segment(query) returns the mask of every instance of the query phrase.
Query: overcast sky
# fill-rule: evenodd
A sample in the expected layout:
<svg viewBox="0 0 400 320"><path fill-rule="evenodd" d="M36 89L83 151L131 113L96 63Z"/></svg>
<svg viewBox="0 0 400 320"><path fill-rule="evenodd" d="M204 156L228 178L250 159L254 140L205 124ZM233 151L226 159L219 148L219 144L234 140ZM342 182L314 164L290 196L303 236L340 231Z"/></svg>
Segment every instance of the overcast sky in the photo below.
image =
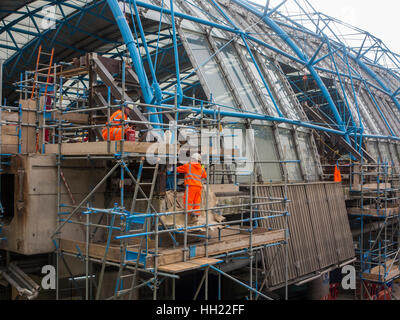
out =
<svg viewBox="0 0 400 320"><path fill-rule="evenodd" d="M400 9L400 0L335 0L309 0L312 6L319 11L365 30L383 40L388 47L393 51L400 54L400 21L399 17ZM261 4L265 4L267 0L252 0ZM276 4L276 1L271 2Z"/></svg>

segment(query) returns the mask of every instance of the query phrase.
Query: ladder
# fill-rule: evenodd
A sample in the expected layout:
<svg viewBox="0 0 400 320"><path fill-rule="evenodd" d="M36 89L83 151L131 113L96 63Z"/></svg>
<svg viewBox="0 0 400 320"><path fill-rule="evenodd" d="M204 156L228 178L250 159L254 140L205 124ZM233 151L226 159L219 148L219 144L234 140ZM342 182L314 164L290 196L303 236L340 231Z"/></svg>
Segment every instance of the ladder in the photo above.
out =
<svg viewBox="0 0 400 320"><path fill-rule="evenodd" d="M43 74L40 72L46 72L47 70L46 80L45 84L46 82L44 97L46 97L49 83L49 80L51 75L51 71L53 63L54 53L55 51L53 47L51 53L42 52L42 46L40 46L38 50L38 54L36 62L36 66L35 71L34 78L31 95L31 99L34 99L37 87L36 85L41 75L43 78ZM42 55L47 56L51 57L50 58L49 64L45 64L41 63L41 59Z"/></svg>
<svg viewBox="0 0 400 320"><path fill-rule="evenodd" d="M44 102L44 109L46 109L47 101L46 96L47 98L47 94L49 83L50 77L52 74L52 69L55 49L53 47L50 54L42 51L42 46L40 45L38 50L38 54L36 62L36 67L35 69L33 85L32 84L31 100L33 100L36 94L37 99L39 96L36 91L40 84L44 83L39 81L41 77L45 77L45 81ZM39 129L36 129L36 152L40 151L39 150ZM44 63L41 63L42 56L50 57L48 64Z"/></svg>
<svg viewBox="0 0 400 320"><path fill-rule="evenodd" d="M136 179L132 179L135 186L131 206L130 213L123 226L122 234L125 235L131 234L136 232L143 233L149 233L153 224L154 229L159 227L157 222L157 226L153 217L142 217L140 216L150 214L154 209L152 203L156 181L158 176L159 166L159 162L158 160L154 166L144 166L144 157L142 157L139 164L138 174ZM136 288L138 268L139 264L146 263L142 260L149 254L149 235L143 235L141 237L139 246L137 251L128 250L128 239L121 239L121 251L120 264L113 299L117 299L129 293L129 300L131 300L133 293ZM135 261L135 269L133 273L123 275L123 270L128 261ZM151 182L142 182L143 174L143 170L152 171L152 177ZM137 205L143 203L145 208L144 212L137 212ZM124 281L129 278L132 278L130 287L124 288ZM149 195L147 196L142 187L150 187ZM132 224L141 225L143 228L135 229L131 228ZM157 285L158 284L153 283L153 291ZM140 192L140 198L138 197Z"/></svg>

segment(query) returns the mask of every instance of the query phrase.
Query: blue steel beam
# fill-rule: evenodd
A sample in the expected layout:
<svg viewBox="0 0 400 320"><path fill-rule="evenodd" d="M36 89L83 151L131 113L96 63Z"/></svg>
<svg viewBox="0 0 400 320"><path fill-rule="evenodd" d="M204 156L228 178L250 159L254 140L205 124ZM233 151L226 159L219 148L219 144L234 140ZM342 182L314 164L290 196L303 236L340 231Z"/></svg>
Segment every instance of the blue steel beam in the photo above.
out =
<svg viewBox="0 0 400 320"><path fill-rule="evenodd" d="M149 83L144 67L143 63L142 58L136 46L132 33L124 15L119 5L117 0L106 0L113 14L130 55L133 64L141 86L143 96L146 103L149 104L153 103L154 99L154 94ZM159 120L158 115L152 113L149 118L150 118L150 122L156 123L160 123ZM156 109L151 107L152 108L148 108L148 112L156 112Z"/></svg>
<svg viewBox="0 0 400 320"><path fill-rule="evenodd" d="M88 32L85 30L75 25L70 25L68 22L72 19L68 19L68 17L65 18L61 20L55 19L54 18L54 22L57 24L63 24L69 26L70 29L73 29L96 39L105 43L114 43L93 33ZM39 37L43 34L41 33L35 33L28 30L22 29L15 27L10 27L8 28L10 31L14 31L19 33L26 34L34 36ZM46 18L42 15L38 14L33 14L30 16L40 18ZM74 15L74 17L79 15L81 11L77 11Z"/></svg>
<svg viewBox="0 0 400 320"><path fill-rule="evenodd" d="M263 15L266 16L270 17L273 13L274 13L282 6L288 1L286 0L284 0L274 8L272 9L268 12L266 12L265 10Z"/></svg>
<svg viewBox="0 0 400 320"><path fill-rule="evenodd" d="M358 133L360 133L360 139L361 140L357 141L357 137L355 137L356 145L358 144L359 146L358 152L362 152L362 136L364 132L364 127L362 119L360 112L359 105L356 92L355 90L353 76L352 78L352 73L348 59L347 50L345 52L345 57L346 61L345 62L349 72L350 79L353 95L359 121L360 128Z"/></svg>
<svg viewBox="0 0 400 320"><path fill-rule="evenodd" d="M246 37L247 34L245 32L241 32L237 25L233 22L220 6L213 0L209 0L223 16L234 28L240 32L240 36L245 46L247 51L249 54L253 64L255 67L262 81L264 86L267 91L270 98L273 103L275 109L280 117L284 117L271 91L257 62L254 56L252 51L249 46L247 42Z"/></svg>
<svg viewBox="0 0 400 320"><path fill-rule="evenodd" d="M345 107L347 107L353 127L357 127L357 126L353 118L351 111L349 107L349 103L347 99L347 96L342 79L339 75L338 77L339 81L343 94L343 95L345 102ZM336 61L334 57L334 52L332 52L332 51L329 39L325 38L325 42L327 43L328 49L331 54L331 60L337 73L339 74L339 73L339 69L338 69Z"/></svg>
<svg viewBox="0 0 400 320"><path fill-rule="evenodd" d="M394 136L396 134L393 131L386 118L378 104L374 96L370 90L367 84L365 83L364 82L365 87L371 98L378 111L381 116L381 117L384 121L385 125L386 125L390 132L390 134Z"/></svg>
<svg viewBox="0 0 400 320"><path fill-rule="evenodd" d="M234 28L219 24L199 18L195 17L179 12L175 12L175 16L179 18L186 19L186 20L194 22L226 31L236 34L239 34L240 32ZM257 43L278 54L288 58L293 61L301 64L305 65L307 62L289 54L258 39L248 34L247 33L247 38L252 41ZM152 10L158 12L162 12L171 15L171 10L164 8L144 2L140 1L136 1L137 5L147 9ZM122 0L126 2L130 0L128 0Z"/></svg>
<svg viewBox="0 0 400 320"><path fill-rule="evenodd" d="M286 52L285 56L292 59L294 61L299 63L306 64L307 62L302 60L306 60L301 58L301 56L298 58L294 57L289 54L289 56ZM193 19L191 20L196 19L200 20L197 22L210 25L210 23L208 22L204 23L204 21L199 21L202 19L200 19L192 17L188 20ZM282 53L278 51L280 50L279 49L275 48L268 48L278 53ZM258 43L261 44L258 39L252 39L250 37L250 40L254 41L254 40ZM221 25L216 25L213 27L223 28L221 27L225 27ZM231 30L226 30L231 32L235 32L237 31L231 28ZM167 9L166 11L168 11ZM264 43L263 45L265 45ZM139 4L139 1L138 2ZM329 101L328 102L329 104Z"/></svg>
<svg viewBox="0 0 400 320"><path fill-rule="evenodd" d="M145 50L148 64L153 80L152 85L154 92L154 96L153 98L155 101L150 102L158 105L161 103L162 97L160 86L159 86L155 72L152 59L151 58L147 44L146 38L137 6L135 0L131 1L131 0L130 1L131 6L133 2L133 4L136 18L139 29L140 35L141 33L142 44Z"/></svg>
<svg viewBox="0 0 400 320"><path fill-rule="evenodd" d="M32 46L36 44L36 48L38 45L47 35L53 31L54 30L48 29L41 34L41 37L36 38L24 45L24 47L19 50L17 54L18 54L19 58L18 57L17 59L15 54L11 56L5 61L4 65L8 68L8 64L13 60L17 60L15 61L18 62L18 60L24 52L28 51L32 51ZM87 12L88 11L104 3L105 3L106 0L101 0L97 2L92 4L91 4L86 7ZM8 26L12 26L24 19L26 18L26 14L20 18L16 19L8 24ZM80 12L76 12L72 14L65 20L67 21L62 21L60 24L66 23L69 20L71 20L76 17L79 13ZM43 6L39 8L31 11L31 14L42 10ZM67 47L63 42L59 41L56 42L63 46ZM51 3L55 2L57 1L51 1ZM71 47L69 48L73 49L75 48ZM83 51L78 51L81 52ZM15 65L17 64L16 62Z"/></svg>
<svg viewBox="0 0 400 320"><path fill-rule="evenodd" d="M362 61L359 59L357 60L356 60L358 64L362 69L368 73L370 77L374 79L386 92L388 92L392 100L398 109L400 110L400 104L397 98L391 89L388 87L386 85L374 71L370 68ZM355 59L354 55L351 55L350 53L350 58L351 56L354 60Z"/></svg>
<svg viewBox="0 0 400 320"><path fill-rule="evenodd" d="M28 14L24 13L20 13L21 15L21 17L14 19L8 23L7 24L5 27L0 29L0 34L1 34L7 30L7 28L11 27L17 24L23 20L28 17L28 16L41 11L43 8L44 7L50 5L54 5L58 2L54 0L55 1L47 1L46 5L41 6L29 12ZM10 11L10 13L16 13L11 11Z"/></svg>
<svg viewBox="0 0 400 320"><path fill-rule="evenodd" d="M90 11L91 8L105 2L105 0L101 0L93 5L89 5L88 7L81 7L74 5L70 3L66 3L65 0L61 1L50 1L48 0L46 4L32 10L26 5L25 6L27 13L23 12L16 12L21 14L20 18L14 19L7 24L2 28L0 28L0 35L4 32L14 31L25 34L29 34L28 30L20 29L13 27L24 20L24 19L29 18L33 23L35 27L38 32L37 34L30 34L37 37L41 37L50 30L46 30L41 33L39 29L34 18L35 17L40 19L44 18L42 15L38 14L45 6L55 6L59 8L63 15L64 19L60 21L61 20L55 20L55 22L60 24L62 23L66 24L71 27L68 23L70 16L66 17L62 9L62 6L70 7L76 10L78 14L86 13L90 14L107 21L111 21L100 15L96 15ZM85 33L86 31L82 29L79 29L76 25L72 27L76 30ZM88 35L96 37L97 36L93 34L87 33ZM72 16L76 16L76 14L72 14ZM14 58L14 55L9 58Z"/></svg>
<svg viewBox="0 0 400 320"><path fill-rule="evenodd" d="M376 81L383 90L387 92L398 109L400 110L400 104L396 97L390 88L389 89L386 85L372 69L365 63L360 59L367 53L365 52L361 56L355 54L349 53L349 57L351 57L364 71L368 73L371 78ZM320 17L320 21L324 22L331 32L336 38L339 43L345 45L332 29L328 25L327 20L321 18L321 13L315 11L314 13ZM320 32L322 34L313 33L309 31L313 36L317 36L322 42L325 35L321 29ZM318 29L318 27L315 23L314 19L312 19L296 1L295 1L311 22L313 22ZM289 21L290 21L300 27L303 32L307 29L302 26L299 26L296 22L292 20L288 17L284 17ZM333 18L325 15L328 19L328 23L330 21L341 22ZM243 1L237 0L232 0L239 3ZM370 50L373 46L371 46L366 50ZM374 38L375 42L379 41L375 38ZM307 2L311 8L313 7ZM293 26L287 26L291 28ZM357 30L361 31L360 29Z"/></svg>
<svg viewBox="0 0 400 320"><path fill-rule="evenodd" d="M181 85L180 76L179 61L178 52L179 54L177 43L176 31L175 20L175 14L173 4L173 0L170 0L171 14L171 20L173 32L173 40L174 54L176 73L176 80L177 100L177 106L181 105L183 101L183 93Z"/></svg>
<svg viewBox="0 0 400 320"><path fill-rule="evenodd" d="M288 21L294 25L290 25L281 21L276 21L277 24L281 26L290 28L296 31L302 32L306 34L308 34L317 38L322 41L323 41L325 35L318 34L311 31L298 24L297 22L281 14L279 15L284 18ZM384 93L389 96L391 96L390 92L386 91L383 87L378 87L367 80L369 84L373 86ZM340 45L335 44L336 48L337 46L340 51L342 46L346 46L346 44L342 42L341 43L339 38L338 37L338 42ZM383 67L376 64L373 64L374 67L380 68L386 71L387 72L391 72L388 69ZM355 55L350 55L350 53L347 54L355 61L357 61L353 58L356 57L357 53L353 54ZM324 71L330 73L335 74L335 72L328 70L320 69L320 71ZM326 56L321 59L318 60L322 60L326 58ZM348 78L348 75L341 74L343 75L341 76L347 76ZM368 62L365 62L366 65L368 65ZM319 69L319 66L314 68ZM314 66L316 63L315 61Z"/></svg>
<svg viewBox="0 0 400 320"><path fill-rule="evenodd" d="M332 129L325 127L316 125L302 121L287 119L288 118L274 117L265 115L250 113L233 112L229 111L223 111L207 109L188 107L180 107L179 110L190 110L198 114L210 115L211 116L216 116L219 114L223 117L241 118L245 119L254 120L261 120L271 122L286 123L306 128L313 129L346 137L347 136L357 136L356 132L347 134L348 133L338 130ZM400 141L400 137L394 136L372 135L363 135L367 138L389 140L393 140Z"/></svg>
<svg viewBox="0 0 400 320"><path fill-rule="evenodd" d="M263 15L263 13L253 8L243 1L239 0L231 0L255 15L261 19L291 48L302 61L310 61L303 53L300 49L290 37L281 27L270 18ZM327 101L329 106L340 129L344 132L346 132L346 127L330 94L326 86L317 72L312 65L308 64L306 66L309 71L319 87L324 97ZM346 140L351 143L349 138L345 135Z"/></svg>
<svg viewBox="0 0 400 320"><path fill-rule="evenodd" d="M318 78L320 81L319 85L320 85L325 98L331 108L333 107L332 113L334 114L336 120L345 136L346 134L346 128L334 103L324 83L320 78L318 74L312 67L313 66L308 66L308 68L313 70L312 74L313 74L314 78ZM249 35L246 35L249 39L268 48L269 49L285 56L296 62L306 65L308 60L301 52L296 46L297 50L293 50L298 54L297 58L290 55L259 40ZM242 31L233 28L218 24L178 12L176 12L176 16L191 21L218 28L236 34L240 34ZM170 10L146 3L140 1L136 1L137 5L141 6L154 11L163 12L167 14L171 14ZM345 138L349 141L348 137ZM292 42L294 46L296 45Z"/></svg>

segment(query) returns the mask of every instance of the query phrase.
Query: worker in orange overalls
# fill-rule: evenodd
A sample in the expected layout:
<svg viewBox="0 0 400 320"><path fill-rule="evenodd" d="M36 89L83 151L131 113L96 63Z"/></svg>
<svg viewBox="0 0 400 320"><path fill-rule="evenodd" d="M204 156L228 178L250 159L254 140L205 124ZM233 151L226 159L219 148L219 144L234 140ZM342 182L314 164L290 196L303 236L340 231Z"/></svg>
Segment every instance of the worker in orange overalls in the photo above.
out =
<svg viewBox="0 0 400 320"><path fill-rule="evenodd" d="M111 141L117 141L122 140L125 133L125 132L129 130L129 126L125 126L124 131L124 133L122 129L122 125L118 126L113 126L109 128L110 138ZM122 110L118 110L112 114L110 118L110 123L113 124L121 124L122 116ZM102 135L104 140L108 142L108 129L107 127L103 129L102 130ZM124 115L124 120L128 120L126 113Z"/></svg>
<svg viewBox="0 0 400 320"><path fill-rule="evenodd" d="M205 169L201 164L201 155L197 153L191 157L190 162L177 168L177 173L185 173L185 189L186 189L183 202L185 207L186 211L195 210L199 210L199 211L194 211L189 213L190 221L188 221L192 224L197 223L200 212L201 197L202 191L202 179L207 179L207 174ZM186 199L188 200L186 205Z"/></svg>
<svg viewBox="0 0 400 320"><path fill-rule="evenodd" d="M339 168L338 163L335 165L334 176L334 182L342 182L342 180L341 173Z"/></svg>

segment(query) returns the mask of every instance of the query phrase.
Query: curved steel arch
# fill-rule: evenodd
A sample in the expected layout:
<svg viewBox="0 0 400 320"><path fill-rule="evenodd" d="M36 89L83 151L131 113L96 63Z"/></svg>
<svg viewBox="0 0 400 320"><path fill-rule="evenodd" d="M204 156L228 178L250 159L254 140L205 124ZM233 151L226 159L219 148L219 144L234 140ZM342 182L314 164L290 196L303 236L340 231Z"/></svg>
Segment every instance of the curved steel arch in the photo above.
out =
<svg viewBox="0 0 400 320"><path fill-rule="evenodd" d="M277 7L263 13L260 9L253 6L248 2L244 0L233 0L233 2L262 19L267 26L274 31L277 36L288 45L294 53L287 52L264 42L250 33L247 33L236 27L230 27L229 24L219 24L196 17L176 12L176 16L183 19L187 19L206 26L219 28L247 39L293 61L306 67L312 75L326 100L337 124L341 131L347 138L355 134L345 126L344 119L340 113L339 109L322 78L321 73L321 69L313 64L317 54L313 57L308 57L309 54L303 53L301 48L281 26L282 21L276 21L271 17L271 13L280 14ZM140 75L142 88L147 97L146 102L153 102L158 89L150 85L143 63L142 58L138 52L134 53L132 32L129 27L125 19L121 19L121 15L117 14L117 24L124 39L125 45L131 48L131 55L137 64L135 68ZM373 80L382 88L382 91L390 96L397 107L400 109L400 105L396 97L400 92L400 88L395 92L384 83L369 65L375 63L365 57L365 50L360 53L358 59L355 53L354 49L350 48L354 54L350 58L358 63L360 67L365 70L369 77L366 81ZM58 41L57 36L59 30L70 21L75 18L88 12L92 14L90 9L102 4L109 5L113 3L114 7L120 11L117 0L94 0L84 7L76 7L76 12L57 21L57 31L51 41ZM6 61L6 66L12 62L16 66L24 53L29 51L34 45L38 46L41 41L52 31L47 30L40 34L31 33L35 38L28 43L11 57ZM161 8L149 2L135 1L136 5L152 10L165 13L171 15L170 10ZM16 25L18 21L22 21L25 17L33 16L38 17L37 12L41 10L44 6L41 6L19 18L13 25L9 24L9 29ZM323 45L324 41L320 34L310 31L305 27L301 26L302 31L311 33L315 36L320 38ZM49 3L55 3L60 4L67 3L67 0L60 1L46 0ZM396 72L379 65L383 69L388 72L393 72L393 76L397 76ZM335 72L332 68L332 72L337 76L342 76L340 72ZM79 52L77 48L70 47L70 49ZM61 46L67 46L66 44L60 43ZM95 16L104 19L101 15ZM339 38L336 44L341 43ZM288 22L291 16L287 16ZM95 38L97 35L89 35ZM126 2L132 2L128 0L123 0ZM100 42L105 40L100 38ZM8 30L2 30L3 33Z"/></svg>
<svg viewBox="0 0 400 320"><path fill-rule="evenodd" d="M47 42L49 47L56 45L62 48L69 49L72 53L76 51L76 55L81 55L87 52L74 46L78 43L69 43L59 37L60 32L69 25L71 29L80 32L80 35L87 35L87 38L97 39L98 44L93 44L97 47L101 46L106 39L103 39L80 28L73 23L71 24L72 21L77 20L77 24L79 24L82 18L87 14L99 19L112 25L116 25L115 21L101 14L107 6L106 0L95 0L93 1L87 2L88 4L82 8L72 5L75 11L62 19L56 20L55 29L48 29L43 31L40 35L38 34L6 60L4 62L4 73L6 74L7 78L13 81L18 77L15 70L17 68L21 68L19 63L22 59L25 69L33 66L34 60L34 54L37 50L40 44ZM41 6L34 11L32 10L25 13L18 21L28 18L33 14L38 18L44 17L37 13L44 8ZM71 6L71 4L66 4L66 0L54 1L59 3L56 5L66 5ZM115 45L114 48L122 44L118 42L110 42ZM52 0L48 0L47 4L53 2ZM98 8L97 13L92 10ZM72 39L75 37L72 34Z"/></svg>
<svg viewBox="0 0 400 320"><path fill-rule="evenodd" d="M255 9L246 3L240 0L231 0L241 6L261 19L292 49L303 62L317 83L329 105L332 112L339 127L342 131L346 133L346 140L350 141L347 135L346 128L340 115L336 105L333 100L326 86L323 82L321 78L318 73L310 62L311 60L306 57L301 50L284 30L275 22L267 15Z"/></svg>
<svg viewBox="0 0 400 320"><path fill-rule="evenodd" d="M283 40L288 44L291 48L305 63L308 69L315 79L319 86L324 96L328 101L333 112L338 111L334 103L330 102L330 94L325 90L326 88L320 77L310 62L313 58L309 61L297 45L283 29L279 27L280 22L275 22L269 17L272 12L276 12L277 8L272 9L270 12L262 12L254 8L242 0L232 0L236 3L265 21L268 26ZM370 63L374 63L365 57L364 58L365 53L358 57L348 52L349 57L361 67L370 77L373 80L379 85L383 92L387 94L400 111L400 104L397 96L400 92L400 88L395 92L389 88L379 76L368 66L367 62L362 61L363 58ZM323 30L317 27L319 34L311 31L300 25L302 32L307 32L319 38L324 43L328 37L324 34ZM399 75L393 74L393 71L380 65L375 63L376 66L383 69L390 74L399 80ZM397 58L398 56L382 48L382 52L392 54L395 60L392 62L399 66L400 62ZM337 42L347 48L349 47L337 36ZM382 116L390 132L393 132L383 115ZM376 38L373 38L382 45L383 42ZM312 18L306 14L306 17L312 21ZM360 32L363 30L353 27ZM363 32L367 35L371 36L368 32ZM287 19L290 21L290 17L284 17ZM341 118L335 117L336 121ZM378 105L377 107L379 112L381 113ZM359 48L361 53L363 48ZM330 19L341 22L329 17ZM310 3L306 0L305 0L308 4ZM319 16L317 12L314 13ZM292 21L293 23L298 24Z"/></svg>
<svg viewBox="0 0 400 320"><path fill-rule="evenodd" d="M367 63L362 61L362 59L371 60L365 54L372 48L365 46L366 38L371 38L379 46L375 48L382 53L375 61L368 61L376 67L383 68L387 72L391 74L399 80L400 80L400 75L395 73L387 67L382 66L378 63L381 58L385 54L389 57L398 70L400 70L400 56L387 49L383 42L369 33L356 27L346 24L339 20L318 12L316 12L312 5L306 0L304 1L314 10L313 14L317 16L319 21L322 21L326 27L331 23L335 23L340 24L352 29L365 36L365 37L357 53L355 48L349 47L344 41L343 36L336 35L334 39L354 53L349 55L364 71L368 73L371 78L376 81L383 90L390 96L396 106L400 111L400 104L396 96L397 94L391 90L373 70L369 67ZM328 37L324 32L312 18L309 14L305 13L303 8L304 16L315 24L317 29L316 33L312 32L313 35L319 37L322 42L324 38ZM303 26L303 31L310 31L305 28ZM330 27L329 29L333 34L334 32ZM321 16L327 18L322 20ZM289 20L290 20L290 17L284 17Z"/></svg>
<svg viewBox="0 0 400 320"><path fill-rule="evenodd" d="M5 25L3 28L0 28L0 35L6 32L13 31L17 33L34 36L34 39L31 40L24 43L23 47L16 47L10 48L16 52L5 60L4 64L7 65L16 59L25 52L31 48L32 44L38 41L42 41L46 36L55 30L57 35L60 30L65 25L70 28L81 32L98 39L100 41L108 41L79 28L77 25L67 25L70 21L79 16L85 14L91 14L97 18L102 19L110 23L114 24L114 21L108 19L101 14L97 15L91 12L92 9L101 5L105 5L106 0L97 0L87 1L85 6L79 7L67 2L68 0L54 1L56 0L46 0L46 3L31 11L27 7L27 12L18 12L22 16ZM40 31L34 18L38 18L41 19L46 18L38 13L48 6L55 6L59 8L63 16L61 20L54 19L56 24L54 29L48 29L41 32ZM30 19L33 23L32 29L36 29L36 32L15 27L19 23L26 19ZM75 10L67 16L63 13L62 6L70 7ZM59 40L56 35L52 41L52 42L57 41L62 46L71 47ZM0 42L0 48L3 46ZM30 2L34 3L35 1Z"/></svg>

